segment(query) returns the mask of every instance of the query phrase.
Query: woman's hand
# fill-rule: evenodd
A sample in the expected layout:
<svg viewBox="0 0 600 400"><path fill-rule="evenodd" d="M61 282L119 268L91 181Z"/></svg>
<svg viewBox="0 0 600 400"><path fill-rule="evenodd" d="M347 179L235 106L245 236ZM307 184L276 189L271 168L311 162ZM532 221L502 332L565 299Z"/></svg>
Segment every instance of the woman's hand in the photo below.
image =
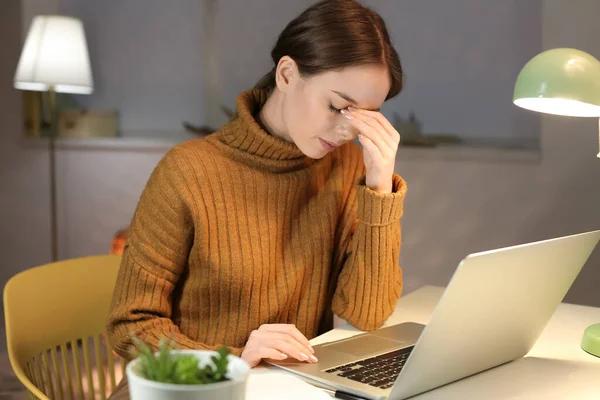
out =
<svg viewBox="0 0 600 400"><path fill-rule="evenodd" d="M394 171L397 150L400 142L400 135L387 119L379 112L369 111L350 107L347 109L342 110L342 114L349 120L351 124L359 130L358 138L363 147L363 154L366 171L366 185L370 188L380 193L391 193L392 189L392 179Z"/></svg>
<svg viewBox="0 0 600 400"><path fill-rule="evenodd" d="M267 358L278 360L283 360L291 356L299 361L314 362L318 361L314 355L314 351L306 338L294 325L286 324L264 324L251 333L243 351L241 357L252 367L258 365L262 359Z"/></svg>

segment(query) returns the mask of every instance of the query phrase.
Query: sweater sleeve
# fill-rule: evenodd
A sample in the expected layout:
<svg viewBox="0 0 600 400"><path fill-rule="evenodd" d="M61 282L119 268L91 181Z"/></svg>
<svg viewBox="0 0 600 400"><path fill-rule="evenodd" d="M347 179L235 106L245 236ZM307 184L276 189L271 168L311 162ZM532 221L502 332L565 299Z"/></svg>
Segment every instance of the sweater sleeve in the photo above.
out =
<svg viewBox="0 0 600 400"><path fill-rule="evenodd" d="M376 330L391 315L400 296L402 288L402 271L398 263L401 241L401 227L399 221L403 212L403 205L407 187L405 181L394 173L392 194L380 194L367 187L364 182L364 177L353 187L346 201L340 222L341 235L339 243L341 254L340 265L341 269L332 301L332 311L360 330Z"/></svg>
<svg viewBox="0 0 600 400"><path fill-rule="evenodd" d="M192 340L183 334L171 319L172 313L173 292L185 275L189 253L193 242L194 232L193 220L194 206L186 184L186 176L193 176L191 167L185 163L185 156L179 155L176 147L167 153L154 170L141 196L132 221L114 291L107 328L108 338L114 350L125 359L132 359L134 347L131 339L132 333L156 350L160 339L164 337L172 341L177 348L214 350L217 346L211 346ZM243 349L231 348L233 354L239 355Z"/></svg>

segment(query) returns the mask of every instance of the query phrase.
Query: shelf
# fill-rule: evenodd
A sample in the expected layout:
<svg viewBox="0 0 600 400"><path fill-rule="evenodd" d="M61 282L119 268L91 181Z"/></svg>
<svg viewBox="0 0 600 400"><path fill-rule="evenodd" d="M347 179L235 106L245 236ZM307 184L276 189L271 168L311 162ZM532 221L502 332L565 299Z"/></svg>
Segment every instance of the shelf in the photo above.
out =
<svg viewBox="0 0 600 400"><path fill-rule="evenodd" d="M543 152L539 149L522 149L495 147L472 146L466 145L440 145L440 146L429 148L407 147L401 147L398 152L398 160L419 160L442 161L455 161L492 163L496 162L503 163L529 163L536 164L541 162Z"/></svg>
<svg viewBox="0 0 600 400"><path fill-rule="evenodd" d="M195 138L194 136L181 134L163 138L124 137L104 138L57 138L55 141L56 148L60 150L87 150L110 151L166 151L183 141ZM49 138L23 138L22 141L23 146L29 148L44 148L48 146Z"/></svg>
<svg viewBox="0 0 600 400"><path fill-rule="evenodd" d="M541 150L534 148L524 149L496 147L477 145L461 144L457 145L440 145L436 147L400 147L397 160L419 160L442 161L472 161L488 163L495 162L540 163L542 156ZM183 132L162 138L126 137L104 138L58 138L55 142L57 150L76 151L110 151L153 152L165 152L179 143L197 137ZM46 148L48 144L48 138L22 138L23 147L30 148Z"/></svg>

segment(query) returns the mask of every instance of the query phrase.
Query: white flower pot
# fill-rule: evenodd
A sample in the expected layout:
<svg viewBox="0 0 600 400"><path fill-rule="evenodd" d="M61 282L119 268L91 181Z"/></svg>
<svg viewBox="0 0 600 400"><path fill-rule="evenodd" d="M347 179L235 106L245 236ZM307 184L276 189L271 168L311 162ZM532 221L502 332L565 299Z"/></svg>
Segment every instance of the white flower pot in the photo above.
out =
<svg viewBox="0 0 600 400"><path fill-rule="evenodd" d="M228 370L226 375L230 380L222 382L209 384L187 385L162 383L148 380L138 375L137 371L139 359L132 360L127 366L126 371L129 386L130 400L212 400L216 399L223 400L244 400L246 396L246 384L250 368L246 362L237 356L228 355ZM217 353L213 351L189 350L174 350L173 353L186 354L191 354L197 357L202 365L213 362L209 358Z"/></svg>

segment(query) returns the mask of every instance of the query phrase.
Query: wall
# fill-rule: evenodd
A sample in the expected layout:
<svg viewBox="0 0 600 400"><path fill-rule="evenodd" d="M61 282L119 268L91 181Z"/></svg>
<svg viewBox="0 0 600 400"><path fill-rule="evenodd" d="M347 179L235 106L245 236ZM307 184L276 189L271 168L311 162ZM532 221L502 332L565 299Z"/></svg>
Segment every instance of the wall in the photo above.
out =
<svg viewBox="0 0 600 400"><path fill-rule="evenodd" d="M276 0L179 0L173 3L160 0L107 0L102 2L87 0L58 0L60 12L81 18L86 29L96 89L93 96L78 96L77 101L84 106L94 108L117 108L120 112L120 122L123 135L152 137L171 136L182 130L182 122L186 121L200 125L213 118L211 126L218 127L228 119L219 107L221 103L235 108L235 95L255 82L272 67L269 52L277 36L286 23L309 4L311 0L296 0L292 2L283 2ZM206 32L208 4L215 4L214 31ZM210 36L218 73L207 74L211 65L207 60ZM217 107L217 117L206 112L208 106ZM213 80L219 80L218 85L209 86Z"/></svg>
<svg viewBox="0 0 600 400"><path fill-rule="evenodd" d="M2 259L0 266L0 282L3 283L7 277L25 267L46 261L50 252L47 236L49 229L49 220L47 206L48 200L45 195L48 191L48 182L45 171L49 162L45 152L39 149L23 150L20 146L19 138L21 133L21 93L11 87L16 65L21 50L20 33L21 28L20 17L20 2L16 0L7 0L0 3L0 36L2 40L0 63L0 108L2 112L0 118L0 252Z"/></svg>
<svg viewBox="0 0 600 400"><path fill-rule="evenodd" d="M400 152L397 169L409 181L410 187L404 220L404 241L401 259L405 271L406 292L425 284L446 284L459 260L470 252L600 228L600 216L596 208L600 201L600 161L595 157L597 146L597 121L562 118L544 118L542 122L543 159L539 162L505 162L449 161L441 157L420 158L418 152L404 150ZM0 61L0 105L3 111L0 126L0 284L16 272L48 261L50 256L49 237L47 158L44 149L26 147L19 138L20 98L11 83L20 48L17 38L21 30L17 0L5 0L0 3L0 27L3 43ZM59 192L60 256L68 257L107 252L112 234L127 223L134 209L140 192L151 170L165 151L90 149L61 149L58 156ZM584 49L600 58L600 28L592 17L600 13L600 3L593 0L544 0L543 43L545 48L567 45ZM585 268L568 297L569 301L600 305L595 284L600 281L600 261L596 254Z"/></svg>
<svg viewBox="0 0 600 400"><path fill-rule="evenodd" d="M389 116L394 110L406 117L409 111L414 111L418 119L423 122L423 130L428 133L458 133L461 137L494 142L538 145L540 131L538 115L525 112L512 106L512 86L522 66L531 56L541 51L541 0L509 0L497 1L463 0L442 1L438 0L372 0L367 2L386 19L389 32L403 62L406 84L401 96L390 101L381 109Z"/></svg>
<svg viewBox="0 0 600 400"><path fill-rule="evenodd" d="M101 2L88 0L59 0L59 11L82 19L86 28L96 88L93 96L77 96L81 105L92 108L115 108L119 110L122 134L126 136L168 136L182 130L181 121L218 126L227 119L218 107L221 103L234 108L236 94L251 85L273 66L268 53L284 25L314 0L286 2L275 0L182 0L172 3L156 0L106 0ZM435 0L373 0L366 2L387 17L388 28L401 55L406 76L406 87L401 96L386 103L382 110L391 116L396 112L405 119L411 111L415 113L425 132L458 134L464 137L539 146L539 116L511 106L512 85L522 65L541 49L541 0L508 0L482 5L481 0L454 0L450 2ZM213 28L206 4L216 4ZM211 47L214 51L213 63L209 62ZM219 118L209 121L215 112Z"/></svg>
<svg viewBox="0 0 600 400"><path fill-rule="evenodd" d="M538 163L494 163L443 161L426 161L399 157L398 169L408 181L410 186L404 221L404 240L402 257L408 291L429 283L443 285L447 283L457 263L468 253L591 230L600 229L600 187L600 159L594 157L598 151L598 121L594 119L581 119L544 116L542 120L542 160ZM593 0L579 0L568 2L557 0L545 0L543 10L543 49L559 47L576 47L600 58L600 28L594 19L600 12L600 2ZM596 250L568 294L565 301L600 306L597 285L600 280L600 252Z"/></svg>
<svg viewBox="0 0 600 400"><path fill-rule="evenodd" d="M399 158L397 170L409 181L409 189L403 221L404 235L401 259L408 292L425 284L445 285L462 258L470 253L591 230L600 228L600 216L596 208L600 202L600 191L595 183L600 179L600 160L596 159L597 139L594 122L548 118L543 121L542 151L543 155L541 162L521 162L517 163L431 160L426 162L412 158ZM571 302L600 305L596 285L600 278L599 258L596 254L587 264L567 298Z"/></svg>
<svg viewBox="0 0 600 400"><path fill-rule="evenodd" d="M12 81L16 66L16 61L20 52L21 9L19 0L5 0L0 5L0 35L2 42L0 49L0 108L2 112L0 118L0 253L2 257L0 264L0 282L1 286L13 274L25 268L47 260L49 248L44 229L48 224L48 215L44 208L44 198L38 195L48 190L43 171L46 160L41 151L25 152L19 151L18 138L21 130L20 121L21 110L19 93L12 88ZM3 330L0 330L0 349L4 347ZM3 306L0 313L4 323Z"/></svg>

